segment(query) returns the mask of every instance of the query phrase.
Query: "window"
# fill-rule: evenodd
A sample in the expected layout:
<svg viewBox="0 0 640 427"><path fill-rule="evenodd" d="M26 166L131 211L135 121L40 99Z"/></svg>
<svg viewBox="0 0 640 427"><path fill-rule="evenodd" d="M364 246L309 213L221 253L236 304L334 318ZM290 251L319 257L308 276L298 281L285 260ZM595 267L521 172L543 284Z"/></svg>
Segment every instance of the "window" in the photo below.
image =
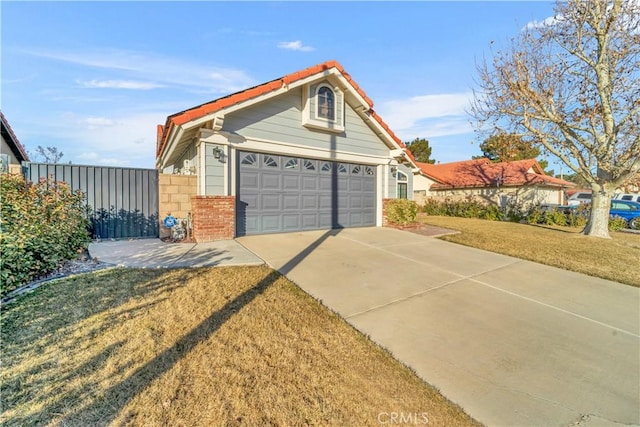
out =
<svg viewBox="0 0 640 427"><path fill-rule="evenodd" d="M368 166L366 166L365 169L365 175L370 175L368 176L374 175L374 171L372 167Z"/></svg>
<svg viewBox="0 0 640 427"><path fill-rule="evenodd" d="M312 171L316 170L315 162L310 160L306 160L306 158L303 162L304 171L305 170Z"/></svg>
<svg viewBox="0 0 640 427"><path fill-rule="evenodd" d="M408 176L402 172L398 171L397 172L397 197L401 199L407 199L408 187L407 180L408 182Z"/></svg>
<svg viewBox="0 0 640 427"><path fill-rule="evenodd" d="M285 169L298 169L298 159L289 159L285 164Z"/></svg>
<svg viewBox="0 0 640 427"><path fill-rule="evenodd" d="M242 158L241 163L243 165L245 165L250 166L255 165L257 159L256 158L256 154L250 153L252 154L243 154L244 157Z"/></svg>
<svg viewBox="0 0 640 427"><path fill-rule="evenodd" d="M359 165L354 165L356 166L352 166L351 173L351 174L358 175L360 174L361 169Z"/></svg>
<svg viewBox="0 0 640 427"><path fill-rule="evenodd" d="M323 162L321 169L322 171L327 172L332 170L332 164L328 162Z"/></svg>
<svg viewBox="0 0 640 427"><path fill-rule="evenodd" d="M329 87L325 86L320 86L317 92L317 117L327 119L333 121L335 120L335 96L333 91Z"/></svg>
<svg viewBox="0 0 640 427"><path fill-rule="evenodd" d="M322 80L304 86L303 93L303 108L301 113L302 123L304 126L332 133L340 133L345 132L345 107L344 94L340 88L336 86L329 80Z"/></svg>
<svg viewBox="0 0 640 427"><path fill-rule="evenodd" d="M344 174L348 173L346 166L343 164L339 164L338 167L338 172Z"/></svg>
<svg viewBox="0 0 640 427"><path fill-rule="evenodd" d="M271 156L265 155L263 159L263 164L268 167L273 167L277 168L278 166L278 165L275 159Z"/></svg>

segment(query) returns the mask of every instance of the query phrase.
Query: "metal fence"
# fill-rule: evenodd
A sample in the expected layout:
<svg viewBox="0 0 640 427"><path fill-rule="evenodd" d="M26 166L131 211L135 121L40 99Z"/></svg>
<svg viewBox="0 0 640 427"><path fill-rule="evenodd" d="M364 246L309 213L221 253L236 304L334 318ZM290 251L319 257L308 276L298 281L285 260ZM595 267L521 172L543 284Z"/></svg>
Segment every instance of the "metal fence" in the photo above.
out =
<svg viewBox="0 0 640 427"><path fill-rule="evenodd" d="M158 170L152 169L122 168L118 167L36 163L23 163L23 174L28 181L36 182L41 178L67 182L73 190L81 190L85 195L94 238L106 238L159 237L158 211Z"/></svg>

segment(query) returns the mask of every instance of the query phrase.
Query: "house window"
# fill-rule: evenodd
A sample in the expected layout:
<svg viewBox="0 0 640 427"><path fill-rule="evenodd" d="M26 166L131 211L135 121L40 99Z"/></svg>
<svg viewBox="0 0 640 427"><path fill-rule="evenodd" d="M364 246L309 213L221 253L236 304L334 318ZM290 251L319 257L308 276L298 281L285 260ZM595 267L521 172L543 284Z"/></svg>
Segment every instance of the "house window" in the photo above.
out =
<svg viewBox="0 0 640 427"><path fill-rule="evenodd" d="M286 163L284 167L286 168L284 169L298 169L298 159L289 159Z"/></svg>
<svg viewBox="0 0 640 427"><path fill-rule="evenodd" d="M317 117L322 118L333 121L335 120L335 94L329 87L325 86L319 86L317 93Z"/></svg>
<svg viewBox="0 0 640 427"><path fill-rule="evenodd" d="M279 166L278 165L275 159L271 156L265 155L263 159L263 162L266 167L271 167L276 168Z"/></svg>
<svg viewBox="0 0 640 427"><path fill-rule="evenodd" d="M407 175L402 172L398 171L397 174L397 198L402 199L407 199L408 187L408 179Z"/></svg>

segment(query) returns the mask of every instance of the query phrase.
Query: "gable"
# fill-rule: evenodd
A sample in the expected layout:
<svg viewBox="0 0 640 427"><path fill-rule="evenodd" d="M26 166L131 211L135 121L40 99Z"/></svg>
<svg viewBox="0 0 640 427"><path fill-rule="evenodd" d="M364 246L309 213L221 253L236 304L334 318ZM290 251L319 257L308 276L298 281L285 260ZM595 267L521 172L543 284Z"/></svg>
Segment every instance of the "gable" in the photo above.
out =
<svg viewBox="0 0 640 427"><path fill-rule="evenodd" d="M270 99L231 113L225 117L222 130L250 139L269 141L276 141L289 144L321 149L332 147L337 151L380 156L388 155L389 147L378 137L358 114L350 104L346 103L337 110L344 119L344 131L337 133L304 125L303 118L305 87L300 87Z"/></svg>
<svg viewBox="0 0 640 427"><path fill-rule="evenodd" d="M317 118L312 117L303 124L313 133L313 126L335 135L313 138L311 133L304 132L304 138L310 137L310 142L327 138L332 142L337 142L347 150L349 143L362 138L371 150L377 153L378 148L371 148L374 143L371 139L372 133L386 148L385 155L393 157L403 162L408 160L415 168L414 159L410 152L378 115L373 111L373 103L353 80L336 61L329 61L254 87L169 116L164 126L159 125L156 155L156 166L162 168L173 161L199 134L200 130L222 131L226 129L244 130L247 135L266 139L262 132L278 132L290 127L281 125L291 119L286 113L291 106L298 109L297 123L301 123L300 112L309 111L310 103L302 104L303 90L310 90L310 85L326 80L335 89L340 105L344 107L344 125L354 125L353 132L342 128L340 123L319 124ZM286 107L280 106L282 114L275 114L257 119L256 110L250 107L263 103L263 108L271 108L265 102L289 93L295 93L297 100ZM240 110L248 110L255 115L252 119L249 114L242 114ZM351 147L359 149L360 140ZM231 118L231 124L223 124L227 118ZM300 137L300 129L296 127L296 137ZM269 126L277 129L263 129ZM281 136L273 141L281 141Z"/></svg>

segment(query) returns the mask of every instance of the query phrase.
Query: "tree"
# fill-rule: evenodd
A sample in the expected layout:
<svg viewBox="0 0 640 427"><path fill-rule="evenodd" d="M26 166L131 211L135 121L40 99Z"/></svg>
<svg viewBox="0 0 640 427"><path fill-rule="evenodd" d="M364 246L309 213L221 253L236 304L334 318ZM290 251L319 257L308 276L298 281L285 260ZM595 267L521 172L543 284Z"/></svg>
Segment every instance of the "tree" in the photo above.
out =
<svg viewBox="0 0 640 427"><path fill-rule="evenodd" d="M473 156L474 159L482 158L486 158L495 163L500 162L506 162L536 158L541 155L540 149L529 141L523 139L521 135L510 133L504 133L500 132L487 138L479 145L482 152L482 156ZM541 166L545 171L548 165L548 161L544 160L537 160Z"/></svg>
<svg viewBox="0 0 640 427"><path fill-rule="evenodd" d="M478 66L479 84L471 110L481 128L507 129L539 144L562 161L569 169L589 183L593 193L592 208L584 234L608 238L608 219L611 199L617 187L640 170L640 30L640 3L636 0L570 0L557 3L554 17L543 22L527 25L506 50L496 52L488 64L486 60Z"/></svg>
<svg viewBox="0 0 640 427"><path fill-rule="evenodd" d="M436 160L431 159L432 147L430 147L428 140L423 138L417 138L412 141L405 144L411 152L416 160L416 161L424 163L434 164Z"/></svg>
<svg viewBox="0 0 640 427"><path fill-rule="evenodd" d="M44 163L59 163L64 154L63 152L59 151L57 147L49 146L45 148L39 145L36 149L36 154L41 158Z"/></svg>

